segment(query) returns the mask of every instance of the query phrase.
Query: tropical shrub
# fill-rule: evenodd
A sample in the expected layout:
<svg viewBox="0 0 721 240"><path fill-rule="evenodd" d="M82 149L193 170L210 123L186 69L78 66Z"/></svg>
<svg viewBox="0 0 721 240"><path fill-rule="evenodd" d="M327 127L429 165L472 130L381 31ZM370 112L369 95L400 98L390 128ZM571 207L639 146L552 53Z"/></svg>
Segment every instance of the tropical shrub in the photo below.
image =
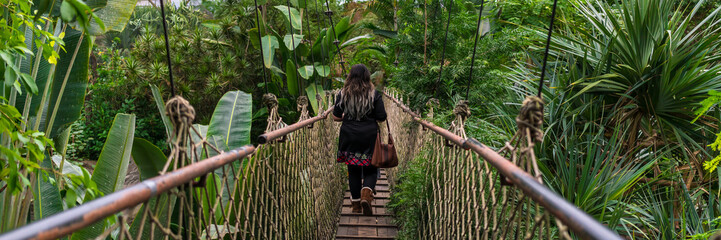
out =
<svg viewBox="0 0 721 240"><path fill-rule="evenodd" d="M3 134L0 164L6 174L0 182L0 219L0 233L25 224L29 221L40 219L61 211L65 208L62 194L66 194L64 181L68 180L62 171L56 171L56 167L65 168L65 153L70 125L80 116L85 96L90 52L95 36L111 30L122 30L135 5L124 1L92 2L88 5L81 1L67 0L61 2L39 0L35 1L2 1L7 17L2 20L3 44L11 44L12 49L2 49L3 67L5 82L1 98L3 114L0 118L8 134ZM52 155L59 156L59 166L53 166ZM73 202L76 197L66 195L66 200ZM101 189L108 183L98 182L97 186ZM116 176L107 174L103 177L112 178ZM113 139L110 141L122 141L122 139ZM86 194L89 199L94 194Z"/></svg>
<svg viewBox="0 0 721 240"><path fill-rule="evenodd" d="M720 37L717 28L711 25L720 9L700 14L702 3L678 7L669 1L648 0L610 3L581 1L573 4L579 14L577 23L560 29L553 37L547 82L543 86L546 137L536 150L545 183L621 235L649 239L675 239L710 235L718 229L715 220L720 213L716 209L716 195L706 190L718 188L702 170L701 162L709 158L704 142L710 142L717 118L706 116L695 123L693 111L710 93L720 87L717 51ZM530 54L530 61L519 62L511 76L515 86L509 95L515 97L514 103L534 94L538 86L540 60ZM515 103L496 107L501 116L498 120L508 133L514 131ZM545 36L546 30L534 30L540 36ZM537 49L544 45L539 41Z"/></svg>
<svg viewBox="0 0 721 240"><path fill-rule="evenodd" d="M136 136L149 140L163 149L168 148L165 143L167 139L160 115L154 103L150 88L147 84L126 75L127 61L123 51L114 49L112 46L100 51L94 51L93 55L98 61L95 71L96 76L90 81L83 114L73 125L74 129L71 133L68 151L68 157L74 160L97 160L103 146L104 141L108 135L109 127L118 113L134 114L136 118Z"/></svg>

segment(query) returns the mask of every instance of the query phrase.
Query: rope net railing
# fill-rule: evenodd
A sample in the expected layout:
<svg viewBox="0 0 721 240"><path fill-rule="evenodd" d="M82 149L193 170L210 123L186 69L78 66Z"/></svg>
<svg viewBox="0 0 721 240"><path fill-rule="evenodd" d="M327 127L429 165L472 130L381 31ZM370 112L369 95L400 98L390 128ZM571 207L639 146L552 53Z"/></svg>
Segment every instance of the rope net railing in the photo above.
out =
<svg viewBox="0 0 721 240"><path fill-rule="evenodd" d="M0 239L55 239L72 234L72 239L331 239L336 231L345 184L344 167L334 162L339 124L327 117L331 110L320 111L318 116L310 117L307 99L299 99L298 109L302 112L298 123L287 126L277 113L277 99L270 94L263 100L269 111L267 133L260 138L262 143L257 148L250 145L226 152L219 151L207 141L201 131L193 126L194 110L183 98L172 98L165 107L174 127L170 142L172 150L167 162L158 176L17 229L0 236ZM325 99L318 98L319 105L329 107L333 102L330 92Z"/></svg>
<svg viewBox="0 0 721 240"><path fill-rule="evenodd" d="M308 99L299 99L300 120L292 125L285 124L277 111L277 99L271 95L264 96L264 104L270 109L266 133L260 136L258 148L250 145L226 152L217 151L192 124L194 116L192 107L180 98L170 100L165 107L175 128L171 137L172 151L160 175L124 189L1 235L0 239L54 239L72 234L74 239L330 239L335 236L346 180L344 165L334 162L340 125L327 117L332 109L334 92L327 92L325 99L316 95L320 107L318 115L313 117L308 113ZM614 233L541 184L533 154L533 141L522 141L534 138L533 118L520 121L529 123L524 131L528 133L515 136L503 149L505 157L465 135L465 120L471 115L463 103L455 108L456 118L448 131L426 121L405 106L393 91L386 91L385 103L401 166L387 170L390 183L413 159L424 159L425 176L423 213L417 232L422 239L539 239L579 237L586 239L620 239ZM428 118L433 118L433 109L438 102L430 102Z"/></svg>
<svg viewBox="0 0 721 240"><path fill-rule="evenodd" d="M500 151L505 157L472 139L467 138L465 132L465 122L470 113L466 102L460 102L454 110L456 117L447 131L426 121L405 106L396 91L386 90L386 109L392 122L391 129L398 147L399 167L388 171L389 181L394 182L398 172L404 170L409 161L421 161L425 176L421 205L422 212L416 234L424 239L571 239L572 235L585 239L620 239L620 237L595 220L542 185L533 154L533 147L532 134L518 134ZM428 104L429 109L427 118L433 119L433 107L438 105L436 100ZM533 128L525 127L522 132L529 132Z"/></svg>

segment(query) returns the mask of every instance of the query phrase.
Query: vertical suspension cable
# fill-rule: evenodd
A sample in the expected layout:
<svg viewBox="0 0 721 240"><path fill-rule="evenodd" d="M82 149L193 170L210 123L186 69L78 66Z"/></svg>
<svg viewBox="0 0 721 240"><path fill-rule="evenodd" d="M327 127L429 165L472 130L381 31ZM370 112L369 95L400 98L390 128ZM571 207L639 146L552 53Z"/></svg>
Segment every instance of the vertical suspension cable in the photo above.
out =
<svg viewBox="0 0 721 240"><path fill-rule="evenodd" d="M539 83L537 95L537 97L541 98L543 85L544 85L544 79L546 70L547 60L549 53L550 44L552 35L554 22L555 18L557 4L557 0L554 0L553 8L552 9L551 18L549 26L547 38L544 55L540 78Z"/></svg>
<svg viewBox="0 0 721 240"><path fill-rule="evenodd" d="M327 60L325 55L326 53L323 45L323 41L324 40L320 39L321 28L320 24L322 22L325 27L325 20L321 21L320 16L321 12L318 9L318 1L314 0L315 6L314 6L316 14L316 20L318 23L317 28L318 26L319 37L318 44L320 44L321 50L321 56L320 54L321 60L321 67L324 71L326 70L322 67L325 66L326 60ZM329 72L326 77L329 89L332 87L332 82L328 76L331 74ZM313 46L311 44L311 55L313 50ZM329 68L330 71L330 64L328 64ZM328 34L326 29L326 35Z"/></svg>
<svg viewBox="0 0 721 240"><path fill-rule="evenodd" d="M166 52L166 57L168 68L169 81L170 83L171 96L175 96L174 82L173 75L171 60L170 53L169 41L167 28L165 12L164 8L164 0L160 0L161 17L163 28L165 44Z"/></svg>
<svg viewBox="0 0 721 240"><path fill-rule="evenodd" d="M261 23L259 20L259 7L257 3L257 0L254 0L255 7L256 23L258 34L258 38L260 45L259 47L261 55L261 59L263 71L263 78L265 90L266 95L268 93L268 89L267 70L265 66L265 62L263 48L263 44L261 34Z"/></svg>
<svg viewBox="0 0 721 240"><path fill-rule="evenodd" d="M475 57L476 53L477 45L479 39L481 23L482 15L484 7L484 4L485 0L482 0L479 12L477 23L477 28L476 28L474 44L471 61L469 77L467 85L466 94L465 100L469 100L469 92L471 85L471 84L473 77L473 70Z"/></svg>
<svg viewBox="0 0 721 240"><path fill-rule="evenodd" d="M316 71L315 66L315 62L316 64L315 58L312 52L312 49L313 47L311 43L310 47L311 65L314 72ZM307 33L308 32L309 39L310 39L311 27L310 20L310 16L308 21ZM316 91L317 96L320 93L318 93L317 85L316 83L314 87ZM310 6L307 4L307 0L303 0L307 9ZM313 74L310 75L309 78L313 76ZM318 32L320 36L320 29ZM316 96L312 96L312 97L316 97ZM318 74L319 76L321 75L319 74ZM322 76L321 79L322 81Z"/></svg>
<svg viewBox="0 0 721 240"><path fill-rule="evenodd" d="M340 51L340 49L339 45L340 41L337 39L337 35L335 30L334 27L334 23L332 17L333 13L330 9L329 0L325 0L327 9L326 14L328 17L330 21L330 25L333 36L335 40L333 42L336 47L338 56L339 56L339 63L341 66L343 72L346 73L345 68L343 57Z"/></svg>
<svg viewBox="0 0 721 240"><path fill-rule="evenodd" d="M444 62L445 60L445 52L447 43L447 39L448 35L450 22L453 3L453 1L452 0L448 8L448 17L447 22L444 39L442 50L442 56L440 64L440 68L437 82L434 86L433 94L437 99L437 90L438 86L441 82L442 75Z"/></svg>
<svg viewBox="0 0 721 240"><path fill-rule="evenodd" d="M300 96L306 95L305 94L305 90L302 83L303 82L299 76L297 68L298 68L297 55L297 50L295 47L294 38L295 38L292 14L290 8L290 0L287 0L287 7L289 19L289 26L291 37L291 44L293 47L293 59L295 66L295 67L294 71L296 76L296 80L298 81L299 87ZM301 20L301 29L302 27L302 18Z"/></svg>

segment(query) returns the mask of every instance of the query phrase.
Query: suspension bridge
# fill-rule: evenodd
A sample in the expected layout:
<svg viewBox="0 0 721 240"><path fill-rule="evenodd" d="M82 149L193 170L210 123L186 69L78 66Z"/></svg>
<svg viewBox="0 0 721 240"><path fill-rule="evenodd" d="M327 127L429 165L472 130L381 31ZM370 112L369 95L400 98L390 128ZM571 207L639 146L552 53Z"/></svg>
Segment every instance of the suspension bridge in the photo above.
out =
<svg viewBox="0 0 721 240"><path fill-rule="evenodd" d="M332 110L332 91L321 102L325 110L312 117L308 114L307 105L300 107L304 113L299 121L290 125L280 124L276 106L270 101L269 131L259 137L259 145L243 147L200 160L187 152L173 151L170 158L174 162L166 173L1 235L0 239L56 239L76 233L85 228L102 227L106 217L117 216L118 221L105 229L98 239L108 238L112 234L117 239L393 239L397 231L390 212L383 210L392 192L395 174L418 156L429 159L426 167L429 186L423 186L432 198L423 207L422 224L413 229L426 239L549 239L553 238L620 239L615 233L543 185L536 176L528 173L533 167L522 155L510 154L511 160L473 139L465 137L464 113L459 110L451 129L442 129L427 120L433 118L433 110L424 118L410 110L392 91L386 91L384 100L400 161L399 167L383 170L378 187L375 217L350 214L344 165L334 162L339 124L327 117ZM176 109L176 136L196 133L183 119L186 106L169 101L166 110ZM189 142L191 146L206 146L207 141Z"/></svg>
<svg viewBox="0 0 721 240"><path fill-rule="evenodd" d="M432 124L434 104L428 104L427 115L422 116L409 109L397 92L390 89L384 90L384 102L391 131L381 133L394 135L400 163L396 168L382 169L373 205L376 215L364 216L351 212L344 165L335 163L339 125L329 118L337 90L315 96L319 106L318 115L312 117L308 110L309 100L305 95L298 98L299 120L291 125L284 124L278 113L278 100L271 94L264 95L264 103L269 110L266 132L258 138L258 144L227 151L219 151L193 126L194 110L183 98L175 97L166 104L165 111L174 126L170 137L171 153L160 175L0 235L0 239L57 239L69 236L76 239L394 239L399 231L387 206L397 180L396 175L416 159L424 159L426 185L421 187L430 198L420 206L419 225L405 231L414 231L424 239L622 239L618 235L544 185L533 152L534 145L542 136L543 104L539 95L527 98L518 117L518 133L497 151L465 135L465 121L471 115L466 102L460 101L454 111L456 117L448 130ZM554 1L540 82L543 82L556 5ZM160 1L167 53L169 49L163 1ZM341 69L345 69L338 41L334 41ZM332 14L326 0L326 15L334 32ZM169 72L170 91L174 95L172 71ZM100 235L87 235L88 229L93 229ZM170 55L166 54L168 65L172 70ZM483 9L481 4L478 26ZM472 61L476 58L474 46Z"/></svg>

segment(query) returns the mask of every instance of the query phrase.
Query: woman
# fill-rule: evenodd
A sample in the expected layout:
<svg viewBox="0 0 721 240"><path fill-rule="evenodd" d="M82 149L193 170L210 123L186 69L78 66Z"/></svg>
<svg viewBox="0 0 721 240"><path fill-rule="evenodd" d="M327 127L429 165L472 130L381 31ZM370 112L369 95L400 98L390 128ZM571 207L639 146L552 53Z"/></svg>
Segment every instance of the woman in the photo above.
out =
<svg viewBox="0 0 721 240"><path fill-rule="evenodd" d="M347 164L352 207L352 213L361 213L365 215L372 215L372 204L378 173L378 169L370 165L378 129L378 121L385 121L387 117L382 98L382 94L375 90L370 80L370 72L363 64L353 65L348 77L345 82L344 86L336 97L333 117L335 121L343 121L340 131L337 161Z"/></svg>

